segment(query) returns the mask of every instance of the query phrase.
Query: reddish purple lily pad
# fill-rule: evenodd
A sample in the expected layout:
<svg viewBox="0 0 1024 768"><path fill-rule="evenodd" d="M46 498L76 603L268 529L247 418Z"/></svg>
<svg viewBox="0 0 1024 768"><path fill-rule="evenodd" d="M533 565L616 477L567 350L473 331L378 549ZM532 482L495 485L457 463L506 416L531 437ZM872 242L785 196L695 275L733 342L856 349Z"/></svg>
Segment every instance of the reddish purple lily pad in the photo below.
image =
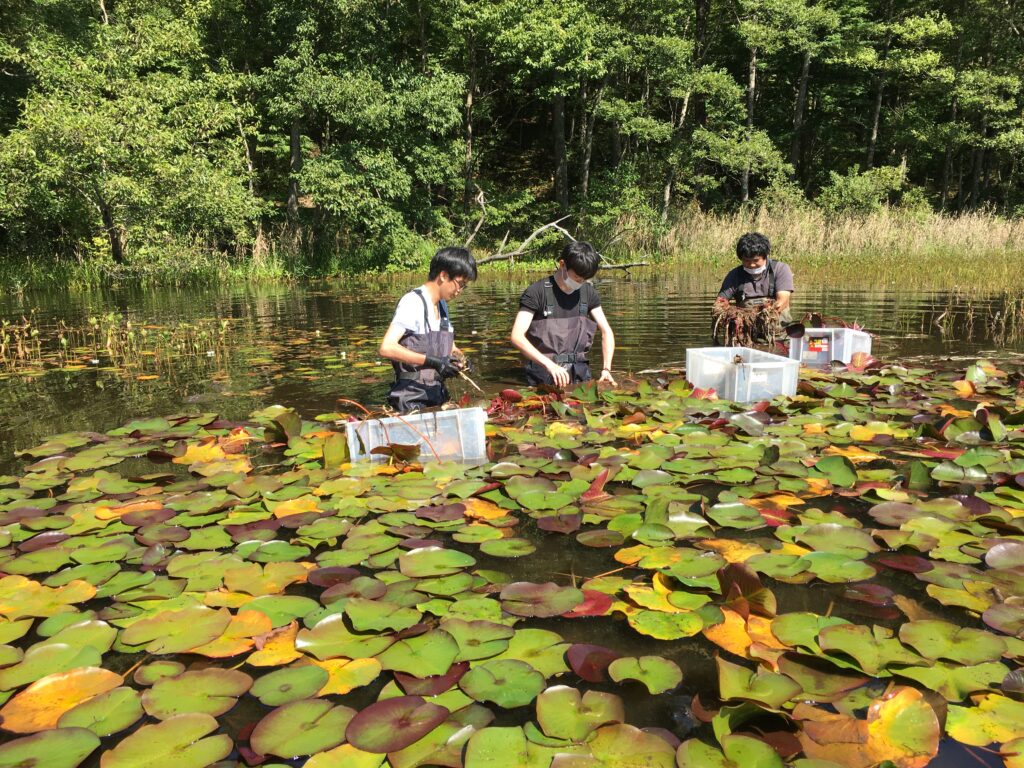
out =
<svg viewBox="0 0 1024 768"><path fill-rule="evenodd" d="M587 682L598 683L606 681L606 671L611 662L621 658L621 654L609 648L597 645L579 643L571 646L567 652L566 657L574 672Z"/></svg>
<svg viewBox="0 0 1024 768"><path fill-rule="evenodd" d="M544 516L537 519L536 524L539 529L550 532L567 534L575 532L580 528L582 517L581 513L573 513L569 514L560 514Z"/></svg>
<svg viewBox="0 0 1024 768"><path fill-rule="evenodd" d="M427 735L447 719L450 711L444 707L427 702L419 696L402 696L377 702L357 713L348 724L345 735L349 743L361 750L374 753L394 752L403 749Z"/></svg>
<svg viewBox="0 0 1024 768"><path fill-rule="evenodd" d="M598 616L605 616L615 601L612 596L596 590L589 590L583 589L584 601L563 615L570 618Z"/></svg>
<svg viewBox="0 0 1024 768"><path fill-rule="evenodd" d="M573 587L562 587L552 582L540 584L528 582L515 582L504 587L500 594L504 610L514 615L528 617L551 617L566 613L582 603L585 599L582 591Z"/></svg>
<svg viewBox="0 0 1024 768"><path fill-rule="evenodd" d="M397 671L393 673L396 681L409 696L435 696L452 688L469 669L469 661L453 663L446 674L423 677L418 677L405 673Z"/></svg>

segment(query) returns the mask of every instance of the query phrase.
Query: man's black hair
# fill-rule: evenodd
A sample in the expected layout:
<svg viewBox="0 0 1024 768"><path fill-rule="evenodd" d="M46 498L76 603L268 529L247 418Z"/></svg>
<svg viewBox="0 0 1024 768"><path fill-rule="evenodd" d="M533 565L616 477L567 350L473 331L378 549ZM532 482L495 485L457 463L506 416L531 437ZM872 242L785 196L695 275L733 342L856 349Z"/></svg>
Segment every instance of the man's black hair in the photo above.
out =
<svg viewBox="0 0 1024 768"><path fill-rule="evenodd" d="M580 277L586 280L592 278L598 271L600 264L600 257L592 245L587 242L579 241L574 241L566 244L562 251L561 258L565 263L566 268L570 269Z"/></svg>
<svg viewBox="0 0 1024 768"><path fill-rule="evenodd" d="M764 235L758 232L749 232L740 237L737 243L736 249L737 257L741 259L759 256L763 256L767 259L771 252L771 247L769 239Z"/></svg>
<svg viewBox="0 0 1024 768"><path fill-rule="evenodd" d="M428 280L435 280L443 270L448 276L451 280L460 277L470 281L477 279L477 266L475 260L468 249L460 247L448 247L439 249L431 259L428 276Z"/></svg>

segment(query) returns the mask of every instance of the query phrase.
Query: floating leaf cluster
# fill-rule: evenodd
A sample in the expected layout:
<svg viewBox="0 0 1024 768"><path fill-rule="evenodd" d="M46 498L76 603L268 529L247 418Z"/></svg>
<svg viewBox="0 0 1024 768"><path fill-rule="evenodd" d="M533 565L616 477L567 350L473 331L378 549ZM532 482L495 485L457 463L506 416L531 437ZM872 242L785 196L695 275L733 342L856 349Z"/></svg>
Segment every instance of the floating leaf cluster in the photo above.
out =
<svg viewBox="0 0 1024 768"><path fill-rule="evenodd" d="M309 422L290 409L272 406L237 424L204 412L138 420L106 433L60 434L23 453L25 472L0 479L0 766L175 766L467 766L813 768L928 765L947 743L998 749L1009 768L1024 766L1024 420L1018 377L982 360L964 372L878 367L863 373L806 374L797 395L748 408L697 396L680 376L640 381L616 392L584 387L565 399L509 393L492 407L491 461L479 467L416 461L349 464L333 414ZM588 573L558 572L552 563L568 551L602 567ZM652 702L667 716L644 722Z"/></svg>

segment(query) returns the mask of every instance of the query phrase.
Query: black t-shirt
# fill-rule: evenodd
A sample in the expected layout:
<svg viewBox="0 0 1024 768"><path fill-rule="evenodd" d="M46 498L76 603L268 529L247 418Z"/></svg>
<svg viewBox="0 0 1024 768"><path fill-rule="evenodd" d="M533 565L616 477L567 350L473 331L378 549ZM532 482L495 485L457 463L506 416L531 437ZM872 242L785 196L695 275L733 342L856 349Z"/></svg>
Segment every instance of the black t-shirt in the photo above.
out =
<svg viewBox="0 0 1024 768"><path fill-rule="evenodd" d="M723 280L718 296L730 300L737 299L741 289L746 298L777 298L769 295L770 282L768 268L759 275L753 276L746 272L741 265L731 270ZM772 260L776 283L775 287L776 291L794 291L794 280L791 268L784 262Z"/></svg>
<svg viewBox="0 0 1024 768"><path fill-rule="evenodd" d="M579 305L581 300L586 301L589 312L600 305L600 300L597 290L591 283L587 282L576 292L569 294L562 291L554 277L549 277L532 283L523 293L520 298L520 310L531 312L542 317L545 304L545 281L550 280L552 285L555 302L554 313L548 317L555 318L568 318L579 314Z"/></svg>

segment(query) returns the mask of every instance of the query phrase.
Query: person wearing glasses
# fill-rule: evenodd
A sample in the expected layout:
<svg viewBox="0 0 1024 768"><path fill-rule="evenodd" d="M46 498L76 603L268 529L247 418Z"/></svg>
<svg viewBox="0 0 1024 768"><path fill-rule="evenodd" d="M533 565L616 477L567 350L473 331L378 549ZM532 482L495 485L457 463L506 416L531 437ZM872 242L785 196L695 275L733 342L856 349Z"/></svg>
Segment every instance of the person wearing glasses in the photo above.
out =
<svg viewBox="0 0 1024 768"><path fill-rule="evenodd" d="M522 293L510 337L513 345L520 350L525 360L525 372L527 383L532 386L544 384L563 388L592 378L589 356L596 329L601 331L602 366L598 381L615 384L611 369L615 347L615 338L601 305L597 290L589 281L599 270L600 256L590 243L573 241L564 246L555 274L533 283Z"/></svg>
<svg viewBox="0 0 1024 768"><path fill-rule="evenodd" d="M460 294L469 282L477 278L476 261L466 248L448 247L438 251L431 260L427 281L421 286L405 294L398 303L394 316L382 340L378 351L380 356L393 362L395 377L387 398L390 406L402 414L421 408L442 405L451 399L444 381L466 368L466 357L454 344L454 330L448 316L448 303Z"/></svg>
<svg viewBox="0 0 1024 768"><path fill-rule="evenodd" d="M742 263L728 272L721 285L716 303L733 303L738 307L771 306L778 313L781 326L785 326L792 322L790 311L790 298L795 286L791 268L785 263L770 258L771 248L769 239L761 233L749 232L739 238L736 248L737 257Z"/></svg>

